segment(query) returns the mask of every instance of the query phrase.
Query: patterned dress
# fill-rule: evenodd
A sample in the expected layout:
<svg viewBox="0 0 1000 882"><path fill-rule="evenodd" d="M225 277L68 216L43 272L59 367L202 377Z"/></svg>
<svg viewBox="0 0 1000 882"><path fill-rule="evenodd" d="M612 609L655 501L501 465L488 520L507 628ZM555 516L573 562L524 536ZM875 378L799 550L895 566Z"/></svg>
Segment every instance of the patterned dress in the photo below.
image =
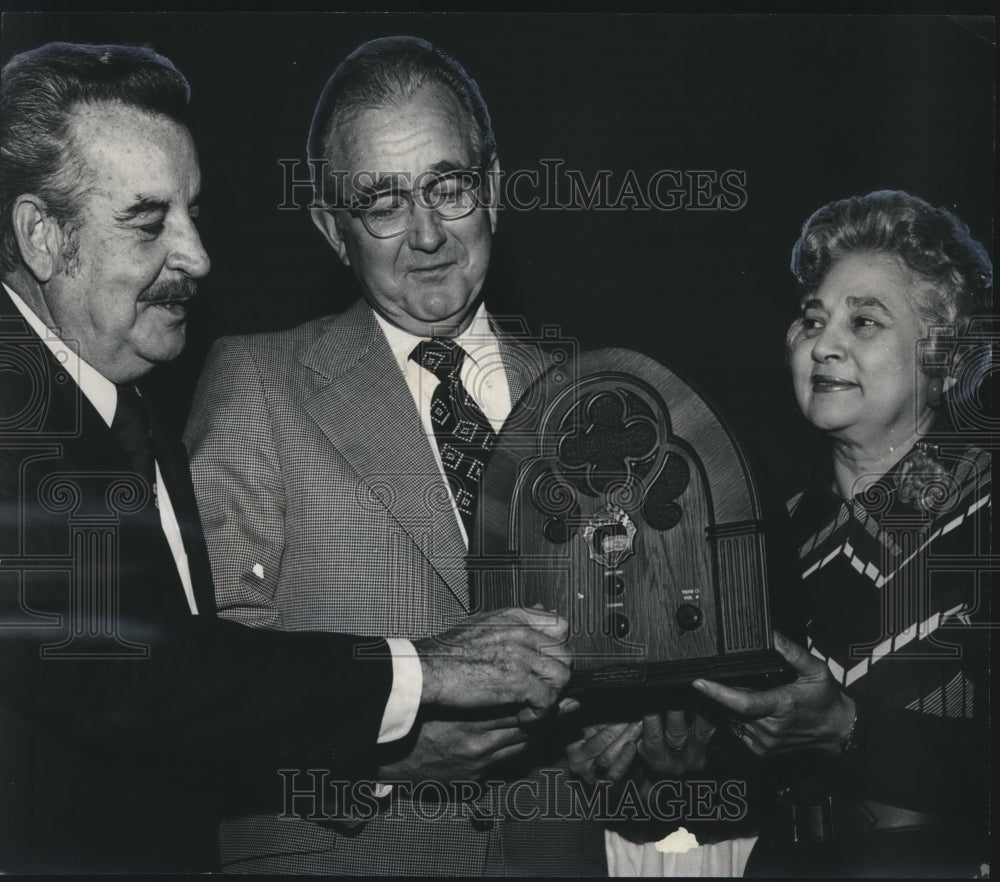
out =
<svg viewBox="0 0 1000 882"><path fill-rule="evenodd" d="M985 825L989 814L989 801L990 453L956 444L921 444L875 484L847 501L830 491L831 482L795 496L789 506L808 612L808 646L857 704L858 717L852 749L836 760L806 753L775 759L776 794L816 802L827 795L864 814L874 804L926 814L932 825L889 830L875 809L864 835L836 836L834 843L793 843L785 804L783 824L763 834L747 874L870 875L975 875L988 860Z"/></svg>

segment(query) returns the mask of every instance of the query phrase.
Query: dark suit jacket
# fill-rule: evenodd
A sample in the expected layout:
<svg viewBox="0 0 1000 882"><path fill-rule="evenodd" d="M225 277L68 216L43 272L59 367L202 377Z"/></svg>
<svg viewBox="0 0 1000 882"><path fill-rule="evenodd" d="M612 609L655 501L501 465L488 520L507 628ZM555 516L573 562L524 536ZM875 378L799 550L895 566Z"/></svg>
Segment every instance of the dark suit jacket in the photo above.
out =
<svg viewBox="0 0 1000 882"><path fill-rule="evenodd" d="M383 640L326 634L289 634L251 629L217 619L207 558L183 447L154 424L157 458L181 527L200 615L192 617L148 487L131 470L108 427L42 342L30 331L6 294L0 290L0 778L0 871L197 871L217 867L218 773L230 756L253 756L280 788L279 768L325 768L367 776L392 675ZM361 645L368 650L363 661L355 657Z"/></svg>

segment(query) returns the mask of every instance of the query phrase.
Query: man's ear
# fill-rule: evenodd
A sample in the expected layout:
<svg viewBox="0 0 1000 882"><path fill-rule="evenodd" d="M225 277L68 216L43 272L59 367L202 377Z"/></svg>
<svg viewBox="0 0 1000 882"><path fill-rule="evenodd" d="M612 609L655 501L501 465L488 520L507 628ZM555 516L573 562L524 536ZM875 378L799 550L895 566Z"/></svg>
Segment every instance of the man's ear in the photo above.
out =
<svg viewBox="0 0 1000 882"><path fill-rule="evenodd" d="M15 201L12 213L14 231L23 262L40 283L44 283L49 281L58 269L64 241L64 233L56 219L49 214L44 200L32 194L24 194Z"/></svg>
<svg viewBox="0 0 1000 882"><path fill-rule="evenodd" d="M336 219L334 215L320 208L311 208L310 211L313 222L326 240L333 248L345 266L351 266L342 234L338 227Z"/></svg>
<svg viewBox="0 0 1000 882"><path fill-rule="evenodd" d="M489 214L491 226L491 233L495 235L497 224L500 187L501 175L498 156L494 156L487 173L487 179L489 187Z"/></svg>

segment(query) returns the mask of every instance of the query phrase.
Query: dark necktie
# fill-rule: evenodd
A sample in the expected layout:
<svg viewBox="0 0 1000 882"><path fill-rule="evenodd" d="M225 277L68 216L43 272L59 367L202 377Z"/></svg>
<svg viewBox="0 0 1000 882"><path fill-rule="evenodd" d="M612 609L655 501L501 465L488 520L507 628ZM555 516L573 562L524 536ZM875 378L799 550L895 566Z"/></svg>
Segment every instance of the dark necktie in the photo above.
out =
<svg viewBox="0 0 1000 882"><path fill-rule="evenodd" d="M155 463L149 419L145 406L133 385L117 385L118 399L111 429L123 449L128 456L131 467L147 481L151 491L155 491Z"/></svg>
<svg viewBox="0 0 1000 882"><path fill-rule="evenodd" d="M430 415L443 465L468 537L473 538L472 526L483 470L496 441L496 435L485 415L466 389L458 376L466 354L462 348L446 337L419 343L409 357L434 374L440 381L432 396Z"/></svg>

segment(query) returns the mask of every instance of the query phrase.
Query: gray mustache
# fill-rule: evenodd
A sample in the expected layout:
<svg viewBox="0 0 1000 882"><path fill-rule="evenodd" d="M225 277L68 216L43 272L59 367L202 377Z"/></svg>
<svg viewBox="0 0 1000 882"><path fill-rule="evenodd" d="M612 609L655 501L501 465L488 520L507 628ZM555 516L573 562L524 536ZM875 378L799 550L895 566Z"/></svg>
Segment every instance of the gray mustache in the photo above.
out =
<svg viewBox="0 0 1000 882"><path fill-rule="evenodd" d="M197 296L197 283L190 279L169 281L153 286L139 296L138 301L145 303L169 303L190 300Z"/></svg>

